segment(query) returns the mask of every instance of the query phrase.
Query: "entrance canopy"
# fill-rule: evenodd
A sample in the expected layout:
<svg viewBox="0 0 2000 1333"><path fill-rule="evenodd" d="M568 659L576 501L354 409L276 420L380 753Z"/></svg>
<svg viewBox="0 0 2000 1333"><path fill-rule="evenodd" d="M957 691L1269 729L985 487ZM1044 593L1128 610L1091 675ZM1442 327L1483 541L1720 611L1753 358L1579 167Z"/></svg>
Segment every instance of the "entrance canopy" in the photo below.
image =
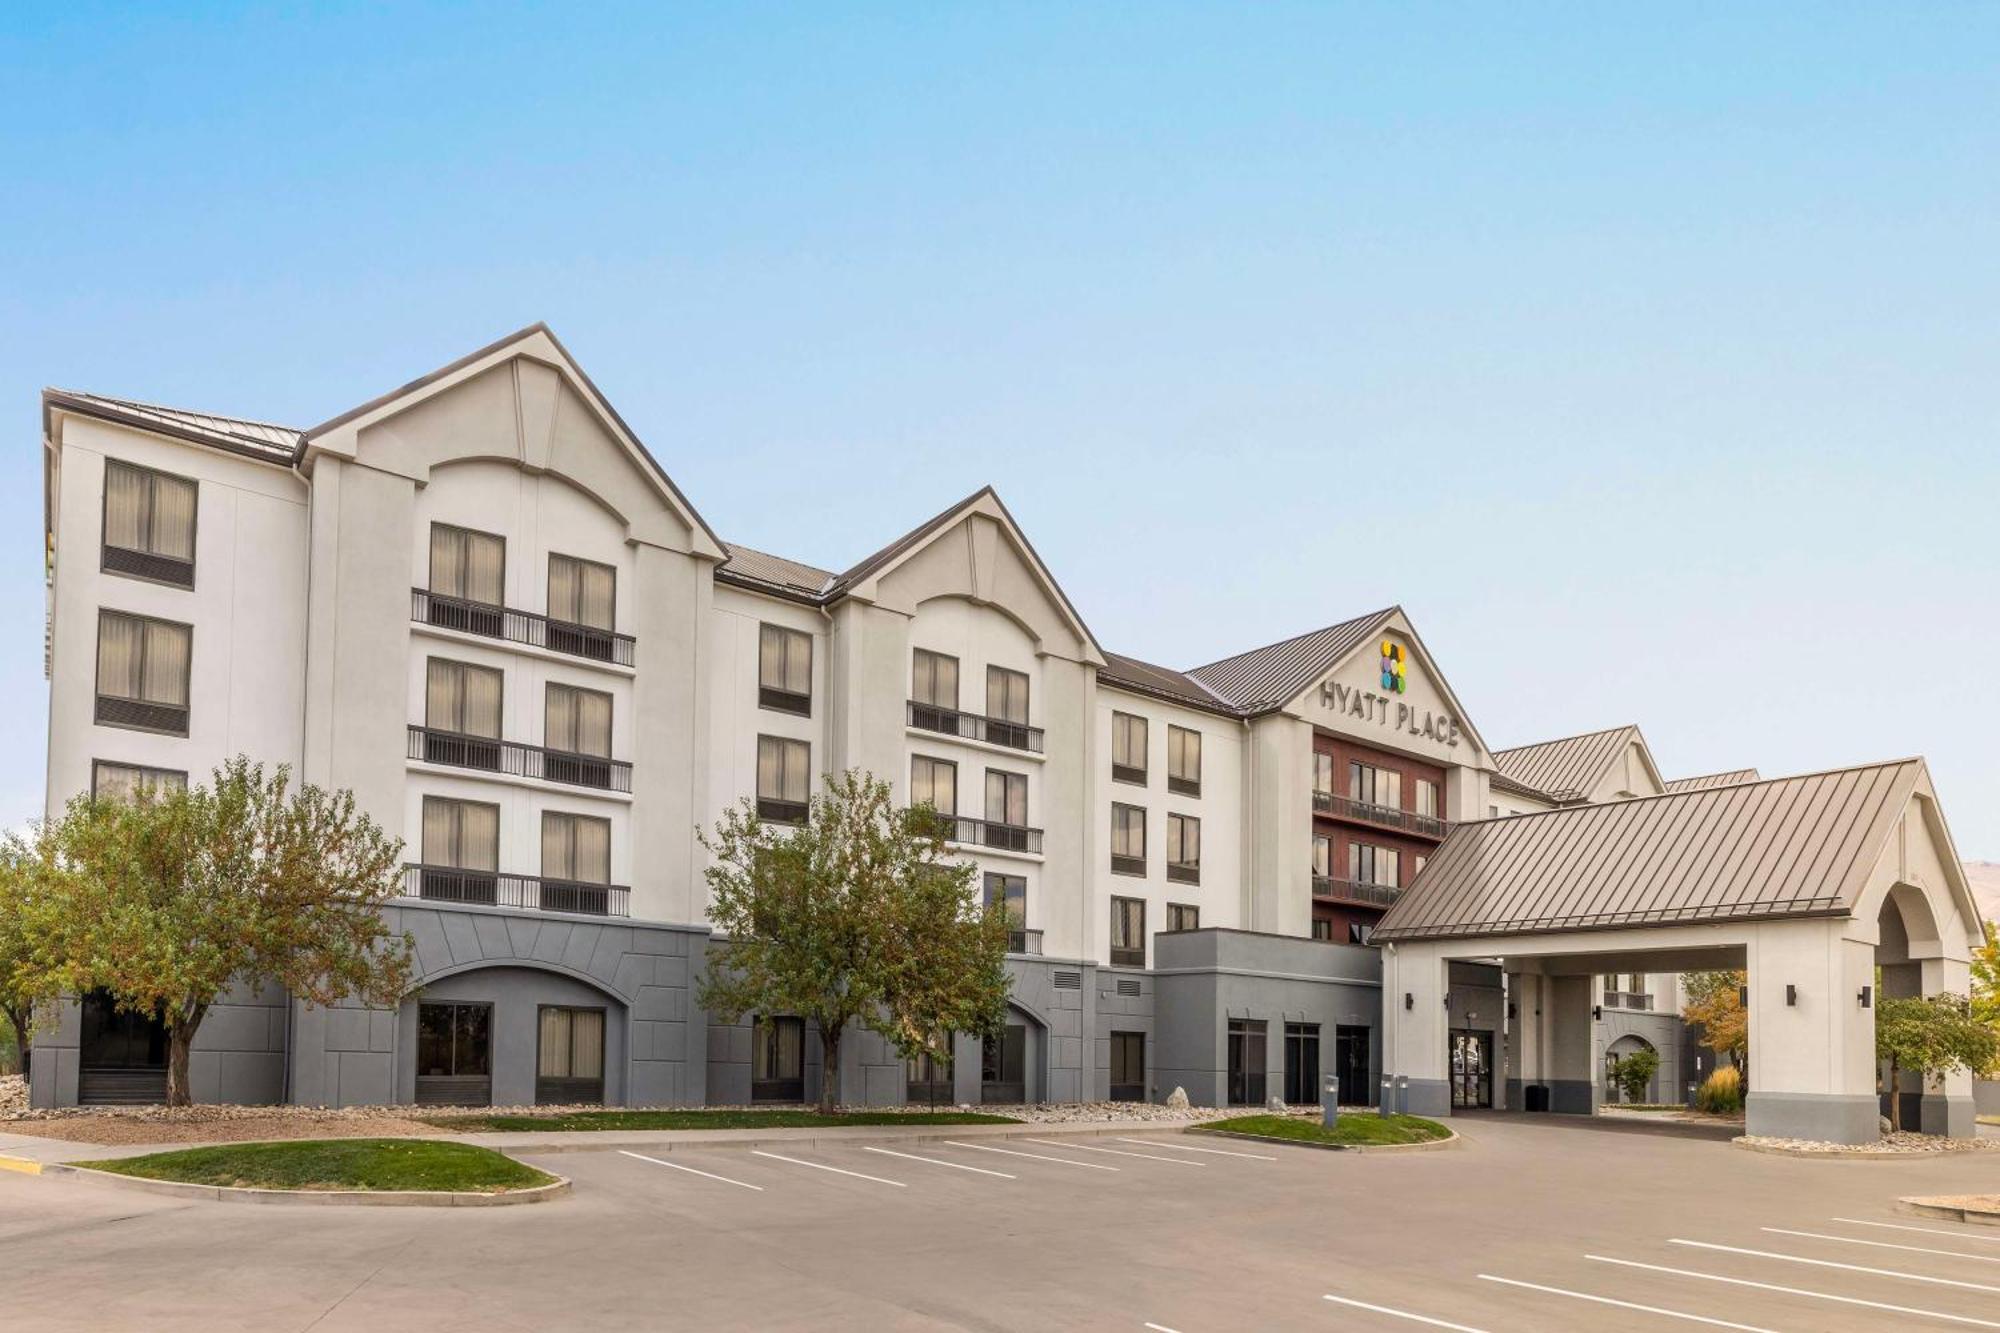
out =
<svg viewBox="0 0 2000 1333"><path fill-rule="evenodd" d="M1559 1106L1568 1080L1592 1078L1589 975L1602 972L1745 968L1750 989L1751 1133L1852 1142L1873 1141L1878 1107L1872 1021L1877 981L1892 994L1968 990L1970 948L1980 938L1977 911L1922 759L1743 783L1457 825L1373 935L1384 947L1384 1015L1394 1072L1409 1075L1414 1103L1445 1110L1449 962L1498 958L1509 977L1509 1084L1545 1084ZM1948 1078L1926 1091L1939 1102L1937 1123L1971 1121L1970 1090Z"/></svg>

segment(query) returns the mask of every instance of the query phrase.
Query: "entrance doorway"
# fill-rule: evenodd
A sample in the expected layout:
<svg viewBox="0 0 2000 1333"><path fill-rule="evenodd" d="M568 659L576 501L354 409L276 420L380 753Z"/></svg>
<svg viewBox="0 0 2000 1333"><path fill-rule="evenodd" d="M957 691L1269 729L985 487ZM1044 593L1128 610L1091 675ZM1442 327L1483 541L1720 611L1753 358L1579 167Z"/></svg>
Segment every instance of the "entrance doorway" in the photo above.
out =
<svg viewBox="0 0 2000 1333"><path fill-rule="evenodd" d="M1374 1105L1375 1091L1370 1075L1371 1029L1361 1026L1343 1026L1336 1027L1335 1073L1339 1083L1341 1102L1351 1105Z"/></svg>
<svg viewBox="0 0 2000 1333"><path fill-rule="evenodd" d="M1317 1023L1288 1022L1285 1026L1284 1098L1287 1103L1294 1105L1316 1104L1319 1098L1320 1068L1320 1027Z"/></svg>
<svg viewBox="0 0 2000 1333"><path fill-rule="evenodd" d="M1265 1102L1267 1058L1267 1024L1265 1020L1231 1019L1228 1024L1227 1043L1227 1100L1230 1105L1262 1106Z"/></svg>
<svg viewBox="0 0 2000 1333"><path fill-rule="evenodd" d="M1492 1107L1492 1063L1493 1045L1492 1032L1484 1030L1454 1029L1449 1033L1452 1106L1455 1110Z"/></svg>
<svg viewBox="0 0 2000 1333"><path fill-rule="evenodd" d="M160 1015L121 1011L108 991L92 991L81 1002L80 1071L78 1099L81 1104L151 1104L165 1102L169 1037Z"/></svg>
<svg viewBox="0 0 2000 1333"><path fill-rule="evenodd" d="M1145 1033L1138 1031L1112 1031L1110 1035L1110 1061L1108 1094L1111 1101L1141 1102L1147 1099L1145 1062Z"/></svg>
<svg viewBox="0 0 2000 1333"><path fill-rule="evenodd" d="M982 1074L981 1097L983 1103L1020 1104L1026 1102L1026 1057L1027 1035L1026 1026L1019 1024L1008 1024L999 1039L987 1038L982 1044Z"/></svg>

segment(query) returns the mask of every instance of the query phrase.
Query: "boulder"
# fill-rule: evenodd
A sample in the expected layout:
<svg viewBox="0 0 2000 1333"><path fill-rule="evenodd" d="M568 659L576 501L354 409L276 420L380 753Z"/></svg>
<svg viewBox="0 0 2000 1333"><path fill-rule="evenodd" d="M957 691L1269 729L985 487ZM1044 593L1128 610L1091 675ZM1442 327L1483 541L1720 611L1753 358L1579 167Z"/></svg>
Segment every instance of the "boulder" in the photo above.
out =
<svg viewBox="0 0 2000 1333"><path fill-rule="evenodd" d="M1271 1094L1267 1099L1266 1108L1269 1113L1281 1115L1288 1113L1289 1108L1283 1097L1277 1094Z"/></svg>
<svg viewBox="0 0 2000 1333"><path fill-rule="evenodd" d="M1176 1086L1164 1101L1166 1106L1173 1109L1187 1109L1191 1103L1183 1087Z"/></svg>

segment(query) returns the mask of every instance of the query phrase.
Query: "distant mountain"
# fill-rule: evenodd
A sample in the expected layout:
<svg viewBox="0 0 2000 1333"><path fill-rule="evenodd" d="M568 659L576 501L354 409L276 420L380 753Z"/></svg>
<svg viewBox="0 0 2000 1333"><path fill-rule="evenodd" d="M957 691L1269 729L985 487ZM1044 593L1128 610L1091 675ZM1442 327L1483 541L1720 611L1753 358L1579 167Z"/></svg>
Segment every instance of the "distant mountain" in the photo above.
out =
<svg viewBox="0 0 2000 1333"><path fill-rule="evenodd" d="M1984 919L1992 921L2000 921L2000 863L1981 861L1964 862L1964 867Z"/></svg>

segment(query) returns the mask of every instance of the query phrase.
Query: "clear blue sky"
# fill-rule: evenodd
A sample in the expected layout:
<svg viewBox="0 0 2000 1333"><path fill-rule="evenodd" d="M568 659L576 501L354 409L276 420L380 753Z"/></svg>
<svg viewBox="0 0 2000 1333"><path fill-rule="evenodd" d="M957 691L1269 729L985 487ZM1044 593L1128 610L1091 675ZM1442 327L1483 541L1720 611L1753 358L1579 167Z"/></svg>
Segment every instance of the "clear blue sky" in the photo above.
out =
<svg viewBox="0 0 2000 1333"><path fill-rule="evenodd" d="M1107 647L1187 667L1395 601L1407 606L1487 740L1501 746L1637 720L1670 776L1755 763L1768 774L1926 754L1966 857L2000 854L2000 8L1985 6L995 6L330 8L11 6L0 22L0 402L12 424L0 462L0 624L0 820L38 811L44 761L37 391L51 383L310 425L534 319L547 319L726 538L839 567L983 483L994 482Z"/></svg>

